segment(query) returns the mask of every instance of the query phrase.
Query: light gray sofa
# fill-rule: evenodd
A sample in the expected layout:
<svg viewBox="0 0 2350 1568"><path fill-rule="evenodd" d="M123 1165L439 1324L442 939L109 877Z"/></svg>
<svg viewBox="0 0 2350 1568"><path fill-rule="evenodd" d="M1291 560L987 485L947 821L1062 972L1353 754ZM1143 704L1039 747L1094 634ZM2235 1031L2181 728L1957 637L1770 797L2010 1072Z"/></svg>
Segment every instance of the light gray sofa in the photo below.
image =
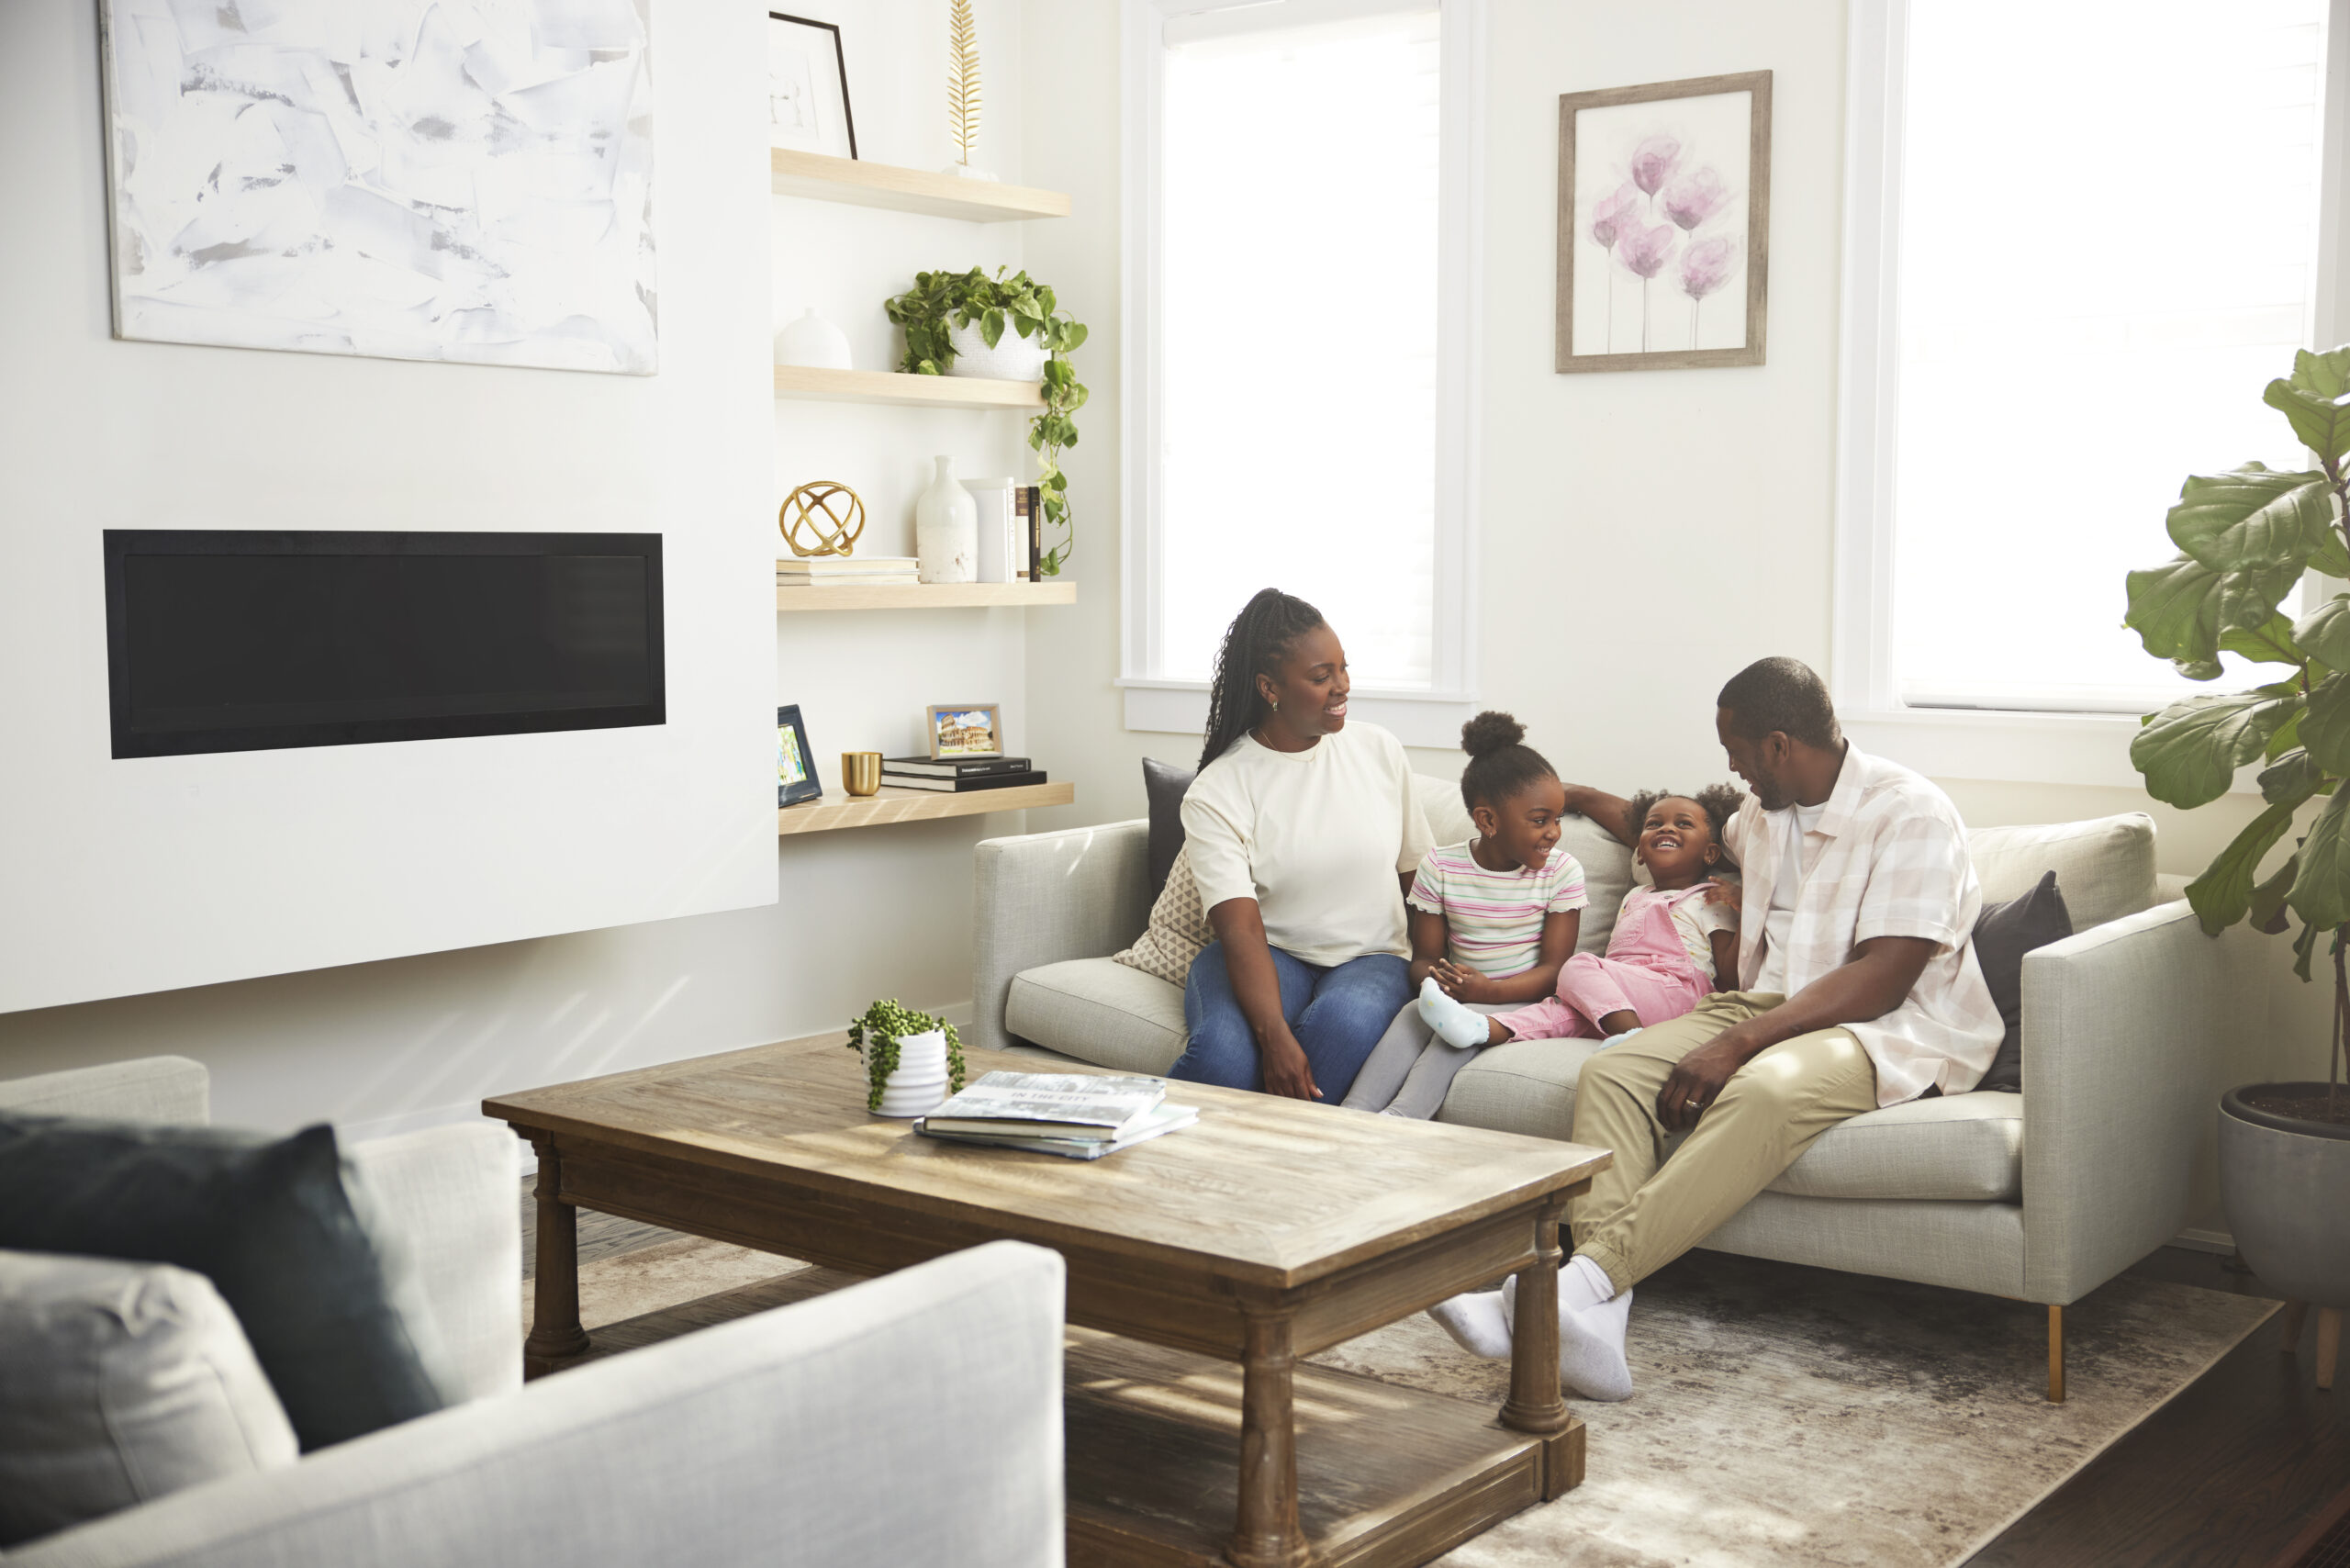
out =
<svg viewBox="0 0 2350 1568"><path fill-rule="evenodd" d="M7 1568L349 1568L430 1564L436 1568L822 1564L933 1561L1024 1568L1063 1561L1061 1389L1063 1261L1051 1250L1003 1241L522 1385L517 1140L506 1128L475 1123L356 1145L345 1151L420 1263L432 1316L463 1379L462 1404L269 1470L202 1484L29 1543L5 1556ZM0 1108L163 1122L208 1120L206 1070L191 1060L166 1058L0 1083Z"/></svg>
<svg viewBox="0 0 2350 1568"><path fill-rule="evenodd" d="M2027 956L2023 965L2025 1092L1962 1093L1869 1113L1835 1128L1705 1244L1715 1249L1998 1294L2049 1306L2051 1400L2063 1398L2062 1309L2176 1235L2188 1219L2192 1154L2210 1122L2207 1092L2225 1002L2219 946L2204 936L2184 900L2160 903L2151 818L2134 813L2087 823L1976 831L1969 844L1987 903L2018 897L2052 868L2076 921L2076 935ZM1141 820L979 844L973 1045L1161 1073L1181 1051L1185 1034L1181 990L1107 958L1131 943L1147 918L1147 823ZM1456 1079L1438 1119L1558 1139L1571 1136L1576 1081L1593 1042L1511 1042L1485 1052ZM1586 819L1570 818L1565 834L1592 892L1578 946L1602 951L1633 874L1628 851ZM1421 777L1414 784L1438 843L1458 842L1472 832L1454 782Z"/></svg>

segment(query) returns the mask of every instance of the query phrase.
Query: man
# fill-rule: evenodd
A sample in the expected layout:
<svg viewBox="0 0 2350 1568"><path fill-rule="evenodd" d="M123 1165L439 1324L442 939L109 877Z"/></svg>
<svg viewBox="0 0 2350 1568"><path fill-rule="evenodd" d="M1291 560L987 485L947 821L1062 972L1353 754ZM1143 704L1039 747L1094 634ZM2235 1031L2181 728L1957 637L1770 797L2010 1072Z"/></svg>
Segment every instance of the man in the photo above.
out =
<svg viewBox="0 0 2350 1568"><path fill-rule="evenodd" d="M1740 671L1718 696L1717 732L1731 766L1753 792L1729 827L1728 848L1743 870L1738 975L1688 1015L1625 1036L1584 1065L1578 1088L1573 1139L1613 1150L1616 1159L1570 1211L1576 1246L1559 1282L1562 1381L1584 1397L1618 1401L1631 1393L1624 1331L1634 1285L1706 1238L1770 1183L1825 1131L1853 1115L1928 1094L1971 1090L1992 1062L2004 1030L1970 942L1981 899L1960 816L1942 791L1908 768L1859 753L1843 737L1823 682L1799 660L1772 657ZM1491 1355L1508 1353L1508 1289L1453 1298L1432 1314L1466 1347ZM1570 790L1570 804L1604 823L1624 820L1625 801L1593 790ZM1662 1140L1688 1134L1668 1163Z"/></svg>

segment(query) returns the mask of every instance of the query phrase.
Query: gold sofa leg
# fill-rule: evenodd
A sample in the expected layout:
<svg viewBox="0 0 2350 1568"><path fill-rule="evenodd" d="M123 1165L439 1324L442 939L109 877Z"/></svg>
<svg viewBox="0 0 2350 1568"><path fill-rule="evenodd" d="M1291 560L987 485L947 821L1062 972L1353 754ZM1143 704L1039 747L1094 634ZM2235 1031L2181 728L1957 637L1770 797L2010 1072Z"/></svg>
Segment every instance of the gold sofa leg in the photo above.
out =
<svg viewBox="0 0 2350 1568"><path fill-rule="evenodd" d="M2299 1344L2307 1320L2309 1303L2298 1301L2287 1301L2280 1314L2280 1334L2282 1352L2288 1356L2297 1356Z"/></svg>
<svg viewBox="0 0 2350 1568"><path fill-rule="evenodd" d="M2063 1403L2065 1397L2063 1327L2063 1305L2051 1305L2048 1308L2048 1366L2047 1400L2051 1403Z"/></svg>
<svg viewBox="0 0 2350 1568"><path fill-rule="evenodd" d="M2322 1390L2331 1390L2333 1385L2341 1337L2343 1308L2339 1306L2320 1307L2316 1351L2315 1385Z"/></svg>

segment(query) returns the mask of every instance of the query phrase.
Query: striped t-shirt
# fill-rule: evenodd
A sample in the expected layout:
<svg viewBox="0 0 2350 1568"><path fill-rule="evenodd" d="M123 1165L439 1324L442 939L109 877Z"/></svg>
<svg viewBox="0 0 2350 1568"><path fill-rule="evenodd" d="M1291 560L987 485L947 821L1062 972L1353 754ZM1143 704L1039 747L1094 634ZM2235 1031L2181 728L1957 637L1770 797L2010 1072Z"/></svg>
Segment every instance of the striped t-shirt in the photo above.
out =
<svg viewBox="0 0 2350 1568"><path fill-rule="evenodd" d="M1541 930L1548 914L1580 910L1588 904L1583 868L1562 843L1554 847L1547 863L1539 869L1489 870L1477 863L1467 842L1429 849L1420 862L1407 901L1416 908L1445 917L1448 928L1448 959L1492 979L1502 979L1532 968L1539 959Z"/></svg>

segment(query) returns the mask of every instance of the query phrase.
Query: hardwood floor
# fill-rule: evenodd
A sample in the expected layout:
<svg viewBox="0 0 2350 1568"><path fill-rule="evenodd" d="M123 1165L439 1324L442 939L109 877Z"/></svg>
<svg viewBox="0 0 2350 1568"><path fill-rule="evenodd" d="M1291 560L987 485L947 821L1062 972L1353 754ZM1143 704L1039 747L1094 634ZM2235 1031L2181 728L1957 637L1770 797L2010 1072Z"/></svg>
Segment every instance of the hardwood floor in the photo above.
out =
<svg viewBox="0 0 2350 1568"><path fill-rule="evenodd" d="M2311 1314L2296 1357L2281 1354L2277 1325L2266 1326L1970 1560L1968 1568L2294 1568L2350 1490L2350 1378L2327 1394L2313 1386L2315 1314ZM2240 1294L2270 1295L2256 1280L2217 1254L2165 1247L2132 1268L2132 1274ZM620 1256L674 1238L674 1232L583 1210L578 1222L580 1260ZM717 1316L679 1307L680 1328L773 1304L743 1299L717 1305ZM526 1278L531 1266L534 1210L526 1186L521 1206Z"/></svg>

